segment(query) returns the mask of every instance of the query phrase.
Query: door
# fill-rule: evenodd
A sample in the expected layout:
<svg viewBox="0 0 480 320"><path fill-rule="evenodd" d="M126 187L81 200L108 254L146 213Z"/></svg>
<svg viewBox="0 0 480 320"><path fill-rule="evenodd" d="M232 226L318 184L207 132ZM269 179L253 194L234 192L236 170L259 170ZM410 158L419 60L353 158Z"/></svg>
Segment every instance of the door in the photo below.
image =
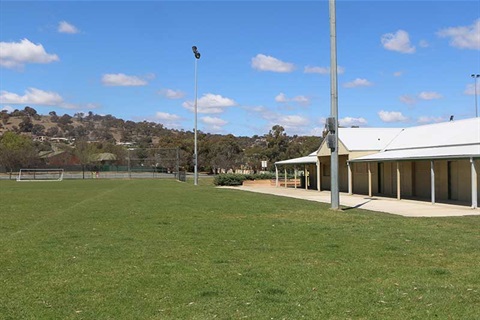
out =
<svg viewBox="0 0 480 320"><path fill-rule="evenodd" d="M447 167L448 173L448 199L451 200L458 200L458 162L456 161L448 161Z"/></svg>
<svg viewBox="0 0 480 320"><path fill-rule="evenodd" d="M384 163L378 163L377 166L377 178L378 192L379 194L383 194L384 192Z"/></svg>

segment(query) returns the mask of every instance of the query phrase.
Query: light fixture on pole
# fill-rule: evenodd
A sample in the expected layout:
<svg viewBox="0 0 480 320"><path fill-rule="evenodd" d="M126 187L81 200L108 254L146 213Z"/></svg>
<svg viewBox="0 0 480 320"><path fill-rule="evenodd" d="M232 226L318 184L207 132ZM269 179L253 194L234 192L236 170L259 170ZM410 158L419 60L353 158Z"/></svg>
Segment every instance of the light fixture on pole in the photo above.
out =
<svg viewBox="0 0 480 320"><path fill-rule="evenodd" d="M478 110L477 93L477 80L480 76L480 74L471 74L471 77L474 78L474 89L475 101L475 105L476 117L478 117Z"/></svg>
<svg viewBox="0 0 480 320"><path fill-rule="evenodd" d="M195 85L195 90L194 111L195 116L194 125L194 185L198 185L198 164L197 143L197 60L199 60L201 55L198 51L196 46L193 46L192 49L193 52L195 57L195 73L194 77Z"/></svg>

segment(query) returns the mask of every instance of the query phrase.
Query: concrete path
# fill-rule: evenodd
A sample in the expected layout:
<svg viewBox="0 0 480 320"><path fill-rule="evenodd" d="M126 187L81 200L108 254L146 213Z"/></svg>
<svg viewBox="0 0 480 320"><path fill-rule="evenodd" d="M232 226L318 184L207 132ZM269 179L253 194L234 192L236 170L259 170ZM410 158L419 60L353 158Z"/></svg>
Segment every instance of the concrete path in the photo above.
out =
<svg viewBox="0 0 480 320"><path fill-rule="evenodd" d="M384 212L409 217L445 217L475 215L480 215L480 209L473 209L469 206L465 206L437 203L433 205L429 202L409 200L398 200L390 198L380 197L370 197L363 195L349 195L345 193L340 193L340 203L343 208L358 208L380 212ZM301 199L326 203L330 203L330 191L320 191L279 187L263 186L240 186L238 187L227 187L233 189L274 195Z"/></svg>

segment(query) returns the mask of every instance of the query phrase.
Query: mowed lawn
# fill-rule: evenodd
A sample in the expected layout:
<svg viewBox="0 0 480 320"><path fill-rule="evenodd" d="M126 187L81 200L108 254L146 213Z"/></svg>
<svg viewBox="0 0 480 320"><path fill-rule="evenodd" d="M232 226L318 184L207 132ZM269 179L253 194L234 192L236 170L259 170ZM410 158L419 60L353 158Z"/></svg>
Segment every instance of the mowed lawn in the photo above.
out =
<svg viewBox="0 0 480 320"><path fill-rule="evenodd" d="M68 181L58 182L26 182L0 181L0 319L326 319L478 319L480 314L480 217L440 218L408 218L353 209L340 212L329 210L327 205L299 200L218 188L208 185L195 186L170 180L104 180Z"/></svg>

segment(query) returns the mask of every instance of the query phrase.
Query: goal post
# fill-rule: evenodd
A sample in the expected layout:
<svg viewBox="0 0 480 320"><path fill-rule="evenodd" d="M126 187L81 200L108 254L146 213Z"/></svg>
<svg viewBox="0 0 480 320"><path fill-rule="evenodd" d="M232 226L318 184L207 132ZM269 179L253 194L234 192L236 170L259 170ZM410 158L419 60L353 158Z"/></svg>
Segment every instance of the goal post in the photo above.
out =
<svg viewBox="0 0 480 320"><path fill-rule="evenodd" d="M64 174L64 169L20 169L17 179L17 181L62 181Z"/></svg>

